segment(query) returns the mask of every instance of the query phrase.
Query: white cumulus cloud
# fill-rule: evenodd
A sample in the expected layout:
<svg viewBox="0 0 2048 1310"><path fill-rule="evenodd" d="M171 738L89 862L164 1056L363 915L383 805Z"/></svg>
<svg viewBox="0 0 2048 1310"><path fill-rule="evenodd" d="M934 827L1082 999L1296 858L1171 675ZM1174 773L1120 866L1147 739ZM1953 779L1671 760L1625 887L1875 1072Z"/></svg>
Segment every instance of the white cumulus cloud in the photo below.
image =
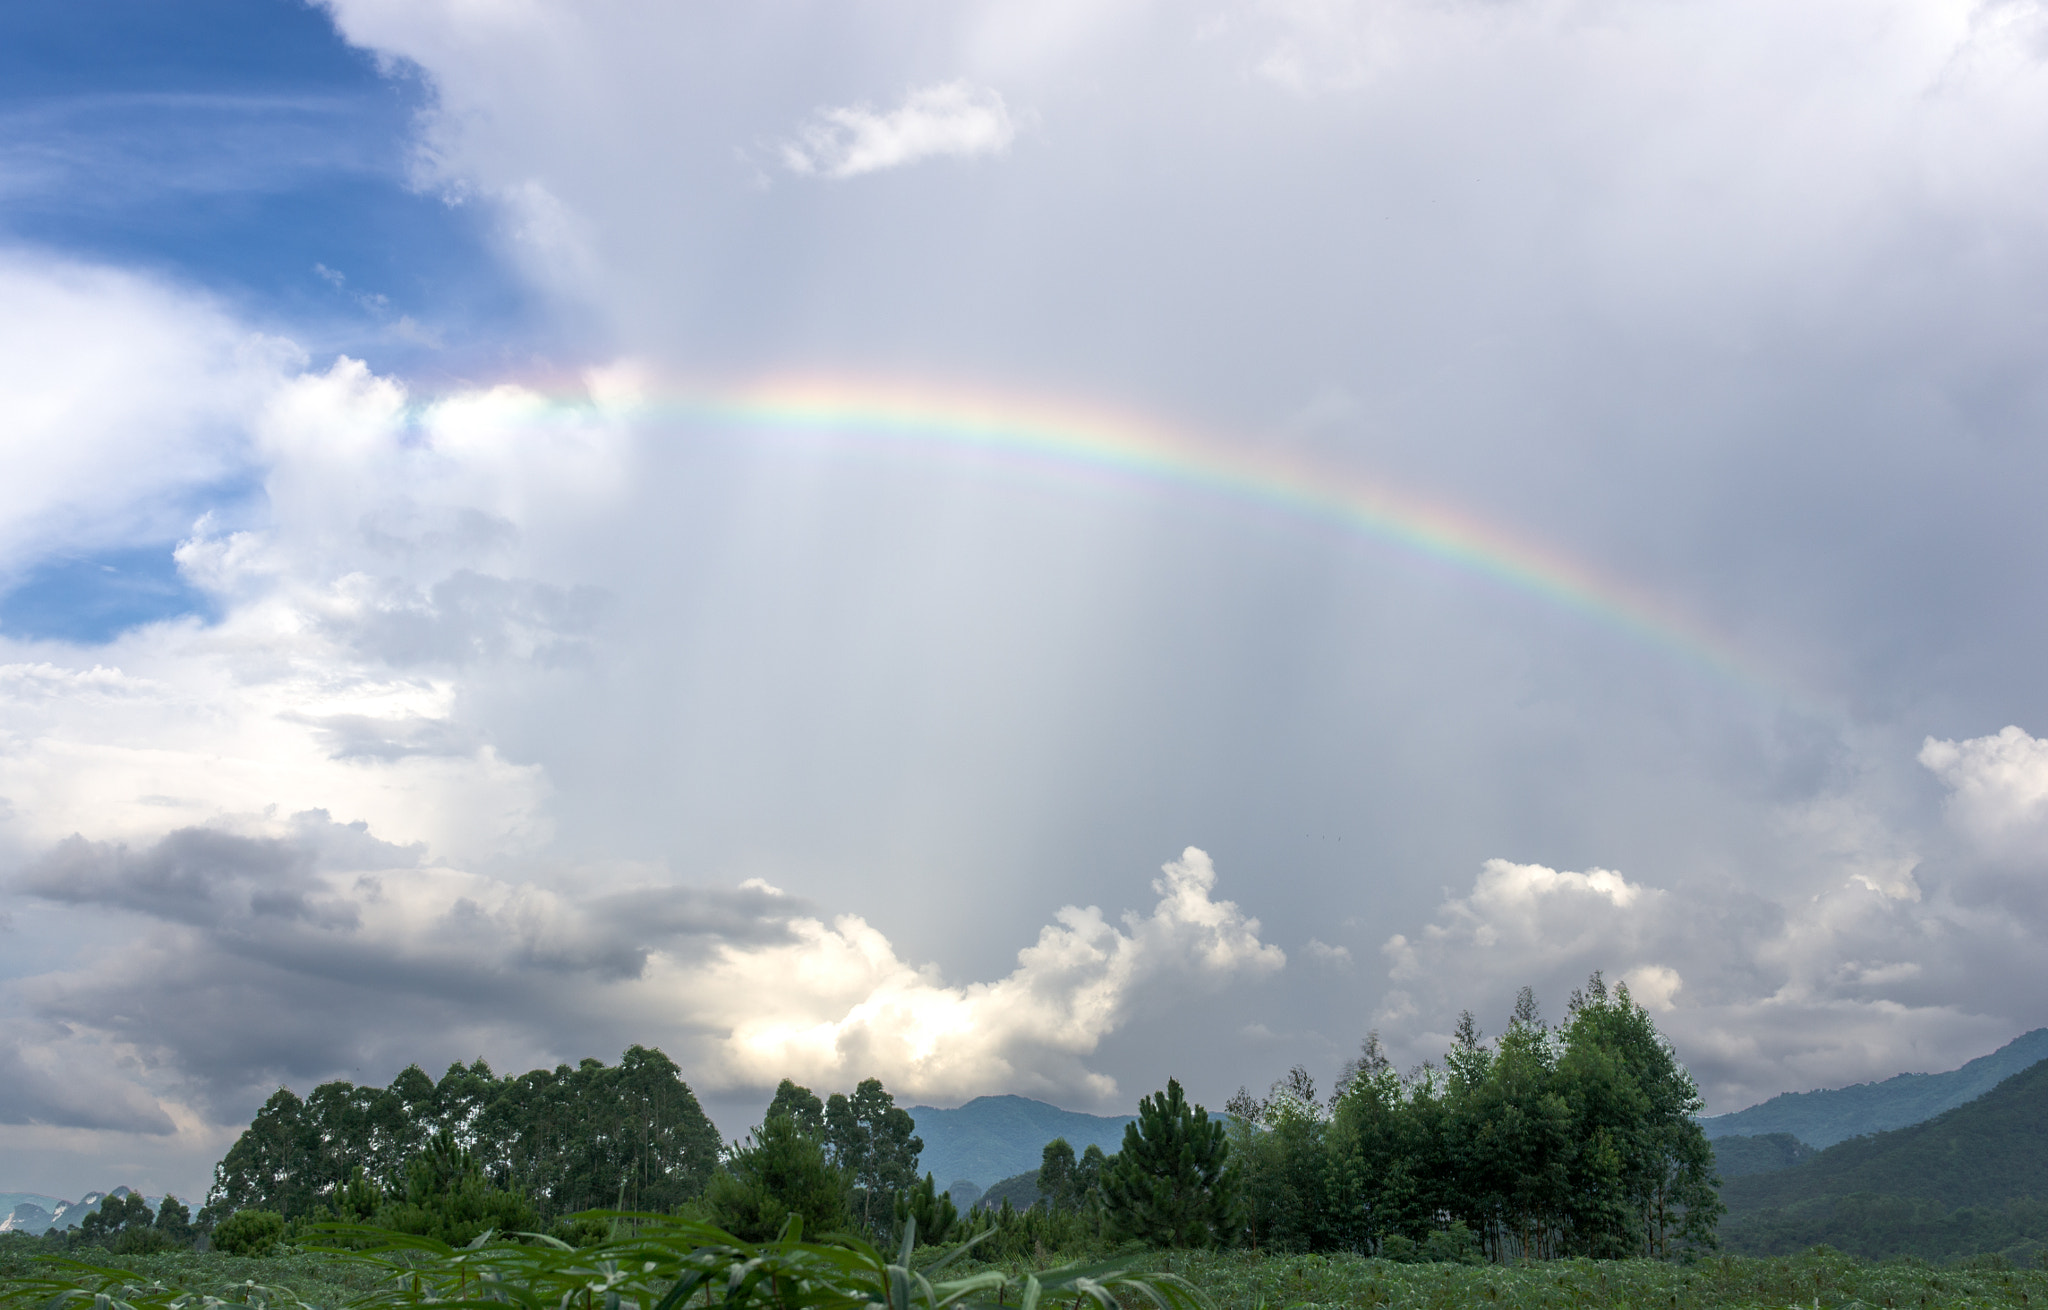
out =
<svg viewBox="0 0 2048 1310"><path fill-rule="evenodd" d="M1951 789L1946 805L1950 821L1984 849L2003 854L2040 850L2043 837L2048 835L2048 742L2010 724L1994 735L1956 741L1927 738L1919 754L1918 761Z"/></svg>
<svg viewBox="0 0 2048 1310"><path fill-rule="evenodd" d="M842 178L899 167L937 156L971 157L1005 152L1018 131L1001 95L992 89L957 80L911 90L896 108L881 112L866 104L819 109L780 150L785 167L798 174Z"/></svg>

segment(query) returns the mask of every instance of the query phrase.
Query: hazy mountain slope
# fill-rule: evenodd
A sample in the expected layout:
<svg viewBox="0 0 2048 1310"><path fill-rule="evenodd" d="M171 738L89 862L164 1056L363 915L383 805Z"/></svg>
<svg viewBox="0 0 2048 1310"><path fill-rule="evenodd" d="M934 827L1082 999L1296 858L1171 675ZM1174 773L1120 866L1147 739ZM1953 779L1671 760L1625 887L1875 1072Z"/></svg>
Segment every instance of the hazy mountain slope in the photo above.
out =
<svg viewBox="0 0 2048 1310"><path fill-rule="evenodd" d="M1758 1136L1723 1136L1712 1141L1716 1172L1723 1180L1785 1169L1802 1162L1816 1153L1814 1148L1785 1132Z"/></svg>
<svg viewBox="0 0 2048 1310"><path fill-rule="evenodd" d="M1946 1073L1905 1073L1885 1080L1836 1089L1784 1094L1743 1110L1700 1120L1708 1137L1788 1133L1813 1147L1828 1147L1853 1137L1917 1124L1983 1095L2003 1080L2048 1058L2048 1027L2026 1033L2000 1049Z"/></svg>
<svg viewBox="0 0 2048 1310"><path fill-rule="evenodd" d="M1759 1255L1795 1250L1821 1242L1867 1256L1915 1255L1935 1259L1992 1251L2025 1254L2048 1244L2048 1060L2005 1080L1979 1098L1917 1125L1837 1144L1790 1168L1729 1179L1720 1192L1730 1211L1720 1231L1728 1249Z"/></svg>
<svg viewBox="0 0 2048 1310"><path fill-rule="evenodd" d="M1000 1181L989 1188L977 1202L980 1207L998 1210L1006 1199L1014 1210L1025 1210L1038 1203L1042 1198L1037 1185L1038 1170L1034 1169Z"/></svg>
<svg viewBox="0 0 2048 1310"><path fill-rule="evenodd" d="M1121 1147L1123 1129L1135 1116L1107 1117L1064 1110L1050 1104L1014 1095L978 1097L953 1110L914 1105L908 1108L924 1146L918 1170L931 1173L942 1189L955 1179L968 1179L984 1187L1039 1167L1044 1146L1055 1138L1065 1138L1079 1155L1092 1143L1113 1154Z"/></svg>

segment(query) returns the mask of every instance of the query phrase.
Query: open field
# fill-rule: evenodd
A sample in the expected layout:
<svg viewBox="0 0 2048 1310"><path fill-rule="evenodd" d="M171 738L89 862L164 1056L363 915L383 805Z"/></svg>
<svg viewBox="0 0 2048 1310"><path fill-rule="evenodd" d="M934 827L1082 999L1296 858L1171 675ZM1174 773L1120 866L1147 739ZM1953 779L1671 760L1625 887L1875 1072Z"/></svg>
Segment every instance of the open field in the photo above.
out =
<svg viewBox="0 0 2048 1310"><path fill-rule="evenodd" d="M1990 1260L1973 1267L1901 1262L1873 1263L1831 1253L1774 1258L1712 1257L1690 1265L1644 1260L1618 1261L1562 1260L1521 1266L1405 1264L1347 1256L1263 1256L1239 1252L1162 1253L1156 1267L1186 1276L1223 1310L1274 1310L1318 1306L1387 1306L1396 1310L1483 1307L1487 1310L1710 1310L1756 1307L1886 1308L2028 1306L2037 1294L2048 1306L2048 1272L1996 1267L2006 1262Z"/></svg>
<svg viewBox="0 0 2048 1310"><path fill-rule="evenodd" d="M1184 1276L1221 1310L1299 1310L1327 1306L1383 1306L1396 1310L1743 1310L1751 1308L1842 1310L1963 1310L1978 1307L2029 1307L2037 1295L2048 1305L2048 1271L2015 1268L1995 1258L1942 1266L1910 1261L1872 1263L1828 1252L1777 1258L1712 1257L1693 1263L1565 1260L1523 1266L1406 1264L1349 1256L1276 1256L1242 1252L1160 1252L1141 1261L1148 1268ZM226 1300L243 1301L248 1282L285 1289L317 1308L338 1307L374 1288L377 1273L366 1266L311 1253L242 1260L216 1254L175 1253L142 1257L103 1257L93 1263L132 1270L146 1278ZM28 1273L33 1260L0 1250L0 1279Z"/></svg>

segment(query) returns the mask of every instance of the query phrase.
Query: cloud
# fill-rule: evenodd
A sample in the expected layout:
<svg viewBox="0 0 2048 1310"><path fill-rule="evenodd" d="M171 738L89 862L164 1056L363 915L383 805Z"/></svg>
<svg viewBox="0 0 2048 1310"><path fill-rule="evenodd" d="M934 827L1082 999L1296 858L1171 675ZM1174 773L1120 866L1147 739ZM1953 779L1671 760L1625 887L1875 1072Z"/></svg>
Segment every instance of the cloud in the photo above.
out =
<svg viewBox="0 0 2048 1310"><path fill-rule="evenodd" d="M1528 969L1545 969L1557 961L1585 959L1593 949L1627 952L1661 916L1662 896L1611 871L1561 872L1543 866L1492 859L1485 862L1469 896L1445 899L1437 917L1415 941L1396 933L1381 949L1392 962L1390 978L1410 980L1440 968L1448 952L1480 951Z"/></svg>
<svg viewBox="0 0 2048 1310"><path fill-rule="evenodd" d="M680 1059L699 1090L766 1088L787 1075L833 1087L878 1075L901 1097L955 1099L1006 1090L1107 1104L1118 1084L1087 1062L1147 999L1198 994L1282 969L1286 957L1233 902L1214 899L1215 868L1191 847L1153 882L1156 904L1111 923L1097 907L1066 906L995 982L947 984L932 965L914 965L858 914L825 919L764 883L722 890L585 875L555 889L422 864L419 850L383 845L363 829L309 813L270 833L184 828L143 849L70 838L14 881L17 896L142 916L155 927L114 960L21 981L15 990L43 1021L96 1035L108 1050L140 1050L168 1089L225 1117L248 1112L264 1088L392 1062L455 1040L488 1040L511 1059L569 1059L630 1041L659 1042Z"/></svg>
<svg viewBox="0 0 2048 1310"><path fill-rule="evenodd" d="M0 1083L8 1090L0 1100L0 1124L72 1128L163 1136L175 1133L178 1127L157 1099L137 1083L131 1070L120 1069L119 1053L66 1032L61 1026L14 1023L0 1029Z"/></svg>
<svg viewBox="0 0 2048 1310"><path fill-rule="evenodd" d="M1352 967L1353 958L1349 948L1339 945L1331 945L1312 937L1302 950L1307 960L1320 968L1336 972L1346 972Z"/></svg>
<svg viewBox="0 0 2048 1310"><path fill-rule="evenodd" d="M300 362L295 346L248 329L202 295L175 289L149 277L16 247L0 254L0 389L9 399L0 445L9 476L0 481L0 585L51 553L173 540L189 525L193 500L219 483L240 477L250 465L245 424Z"/></svg>
<svg viewBox="0 0 2048 1310"><path fill-rule="evenodd" d="M796 140L783 143L779 151L786 168L795 173L841 179L904 166L932 157L970 158L1007 152L1018 131L999 92L958 80L910 90L897 108L881 113L865 105L819 109L799 131Z"/></svg>
<svg viewBox="0 0 2048 1310"><path fill-rule="evenodd" d="M1982 850L2001 855L2040 855L2048 835L2048 743L2012 725L1994 735L1958 741L1927 738L1917 759L1951 790L1944 807L1950 822Z"/></svg>

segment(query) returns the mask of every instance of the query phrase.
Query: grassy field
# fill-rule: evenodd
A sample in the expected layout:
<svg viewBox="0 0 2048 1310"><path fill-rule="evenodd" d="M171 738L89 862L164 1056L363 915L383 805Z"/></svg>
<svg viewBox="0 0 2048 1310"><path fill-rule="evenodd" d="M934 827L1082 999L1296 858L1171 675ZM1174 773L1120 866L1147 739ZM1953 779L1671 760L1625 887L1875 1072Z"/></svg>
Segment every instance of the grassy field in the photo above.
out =
<svg viewBox="0 0 2048 1310"><path fill-rule="evenodd" d="M1717 1257L1686 1265L1649 1261L1560 1261L1522 1266L1404 1265L1350 1256L1261 1256L1238 1252L1161 1254L1156 1267L1181 1274L1207 1294L1220 1310L1290 1310L1294 1307L1385 1306L1398 1310L1470 1307L1488 1310L1735 1310L1749 1307L1902 1308L2028 1307L2037 1294L2048 1308L2048 1272L2014 1269L1994 1260L1975 1267L1866 1262L1832 1253L1768 1259Z"/></svg>
<svg viewBox="0 0 2048 1310"><path fill-rule="evenodd" d="M1693 1263L1561 1261L1529 1266L1406 1265L1350 1256L1271 1256L1240 1252L1160 1252L1141 1261L1146 1267L1185 1276L1221 1310L1314 1310L1317 1306L1386 1307L1393 1310L1730 1310L1767 1307L1777 1310L1961 1310L1979 1307L2029 1307L2037 1294L2048 1310L2048 1271L2014 1268L1995 1258L1943 1267L1908 1261L1874 1263L1828 1253L1776 1258L1715 1257ZM285 1288L314 1307L336 1307L372 1289L373 1270L310 1253L242 1260L214 1254L181 1253L142 1257L99 1257L93 1263L130 1269L147 1278L226 1300L245 1301L248 1283ZM25 1253L0 1252L0 1279L27 1272L31 1264Z"/></svg>

